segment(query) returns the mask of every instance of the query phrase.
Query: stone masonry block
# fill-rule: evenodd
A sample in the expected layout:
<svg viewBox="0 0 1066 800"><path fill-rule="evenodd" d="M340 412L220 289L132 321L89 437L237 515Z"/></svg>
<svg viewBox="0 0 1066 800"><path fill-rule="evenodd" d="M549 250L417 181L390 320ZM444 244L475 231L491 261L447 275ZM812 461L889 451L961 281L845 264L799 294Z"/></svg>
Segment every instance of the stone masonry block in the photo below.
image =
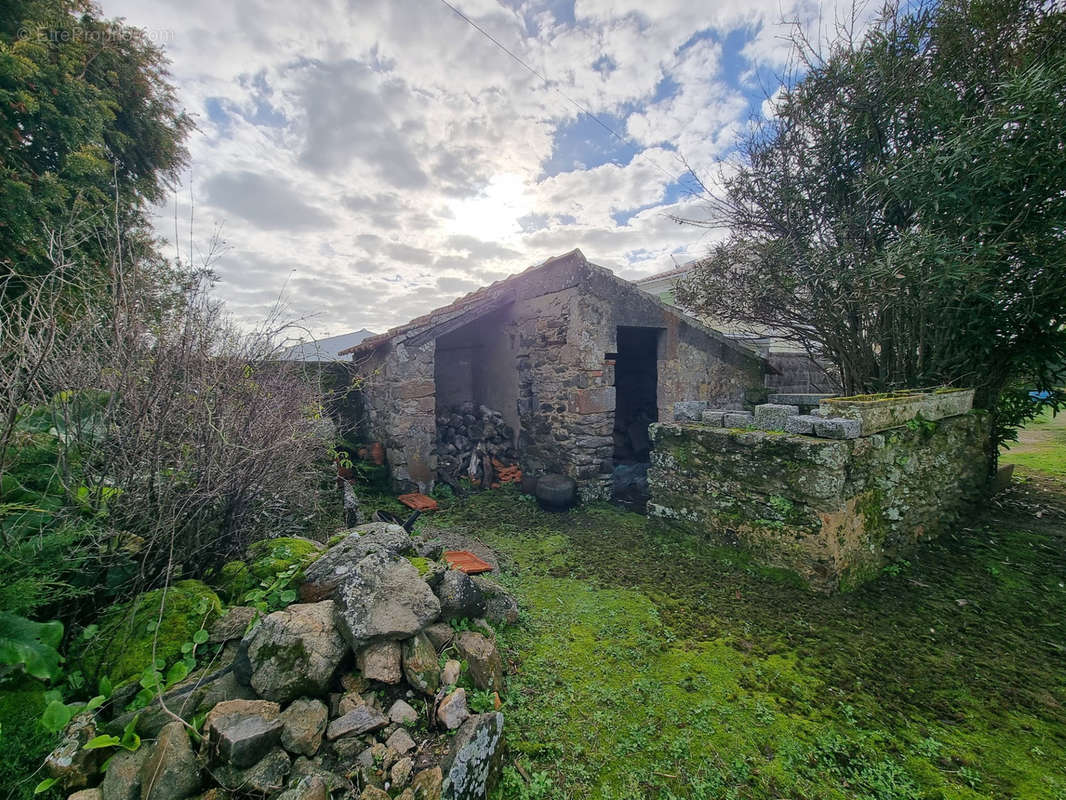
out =
<svg viewBox="0 0 1066 800"><path fill-rule="evenodd" d="M744 428L753 424L753 416L752 412L736 411L733 412L725 412L723 420L723 426L729 428Z"/></svg>
<svg viewBox="0 0 1066 800"><path fill-rule="evenodd" d="M433 380L416 380L400 383L395 385L393 390L395 398L402 399L414 399L433 395L435 391L435 384Z"/></svg>
<svg viewBox="0 0 1066 800"><path fill-rule="evenodd" d="M720 427L723 425L724 417L726 412L719 410L704 410L701 418L703 423L716 427Z"/></svg>
<svg viewBox="0 0 1066 800"><path fill-rule="evenodd" d="M616 398L616 390L614 386L602 386L579 390L576 394L576 409L578 414L589 414L613 412L615 408Z"/></svg>
<svg viewBox="0 0 1066 800"><path fill-rule="evenodd" d="M674 404L674 421L700 421L703 413L707 408L708 404L707 401L679 401Z"/></svg>
<svg viewBox="0 0 1066 800"><path fill-rule="evenodd" d="M780 431L785 429L785 423L788 418L799 415L799 408L795 405L773 404L763 404L755 406L754 414L754 425L760 429Z"/></svg>
<svg viewBox="0 0 1066 800"><path fill-rule="evenodd" d="M837 418L818 419L814 426L816 435L823 438L840 439L850 439L859 438L861 431L861 421Z"/></svg>
<svg viewBox="0 0 1066 800"><path fill-rule="evenodd" d="M805 435L814 435L814 427L816 423L822 421L820 418L809 415L799 415L790 417L785 420L784 429L786 433Z"/></svg>

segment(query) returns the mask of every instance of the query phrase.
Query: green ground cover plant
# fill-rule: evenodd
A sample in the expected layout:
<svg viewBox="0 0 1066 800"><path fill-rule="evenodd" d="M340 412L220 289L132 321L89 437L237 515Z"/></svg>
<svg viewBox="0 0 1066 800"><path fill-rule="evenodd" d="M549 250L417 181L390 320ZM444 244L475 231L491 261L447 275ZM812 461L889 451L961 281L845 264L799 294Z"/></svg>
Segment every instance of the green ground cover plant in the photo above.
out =
<svg viewBox="0 0 1066 800"><path fill-rule="evenodd" d="M550 515L511 489L448 503L431 523L465 531L498 550L506 566L503 579L516 593L523 610L521 622L499 634L514 667L504 705L512 760L495 798L841 798L1066 798L1066 683L1061 666L1066 653L1065 496L1046 493L1046 484L1016 486L1009 500L990 502L977 521L931 543L869 585L831 598L810 595L733 551L714 547L701 538L605 505Z"/></svg>

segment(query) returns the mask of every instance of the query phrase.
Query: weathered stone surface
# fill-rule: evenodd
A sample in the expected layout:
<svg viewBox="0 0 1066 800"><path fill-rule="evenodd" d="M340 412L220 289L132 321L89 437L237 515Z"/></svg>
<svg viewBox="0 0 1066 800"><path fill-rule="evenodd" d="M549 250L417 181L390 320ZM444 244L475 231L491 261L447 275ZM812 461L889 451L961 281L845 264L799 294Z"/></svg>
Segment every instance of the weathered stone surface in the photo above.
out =
<svg viewBox="0 0 1066 800"><path fill-rule="evenodd" d="M297 781L306 777L316 777L325 784L327 791L331 794L335 792L349 793L353 791L352 783L345 777L327 769L317 760L312 760L302 756L295 759L292 764L290 781Z"/></svg>
<svg viewBox="0 0 1066 800"><path fill-rule="evenodd" d="M398 760L391 768L389 772L392 788L397 789L405 787L410 780L413 769L414 763L413 759L404 757Z"/></svg>
<svg viewBox="0 0 1066 800"><path fill-rule="evenodd" d="M837 418L816 418L814 425L814 432L818 437L832 439L854 439L859 437L861 432L861 422L857 420Z"/></svg>
<svg viewBox="0 0 1066 800"><path fill-rule="evenodd" d="M428 695L435 694L440 685L440 672L435 650L427 637L421 632L404 642L402 648L402 658L403 670L409 684L417 690Z"/></svg>
<svg viewBox="0 0 1066 800"><path fill-rule="evenodd" d="M92 713L83 713L74 717L68 725L59 744L46 759L45 766L50 776L56 779L59 784L68 790L78 789L86 786L94 772L99 761L99 751L83 749L84 744L96 735L96 725Z"/></svg>
<svg viewBox="0 0 1066 800"><path fill-rule="evenodd" d="M415 709L402 699L397 699L388 710L388 716L390 721L397 724L413 724L418 721L419 716Z"/></svg>
<svg viewBox="0 0 1066 800"><path fill-rule="evenodd" d="M495 644L483 634L465 630L459 636L456 643L458 651L467 664L471 680L478 689L504 691L504 673L502 659Z"/></svg>
<svg viewBox="0 0 1066 800"><path fill-rule="evenodd" d="M162 729L150 754L143 762L140 773L140 800L183 800L197 793L201 787L200 768L190 743L184 723L175 720Z"/></svg>
<svg viewBox="0 0 1066 800"><path fill-rule="evenodd" d="M290 786L278 796L276 800L329 800L330 796L326 783L320 776L308 775L294 781L290 779Z"/></svg>
<svg viewBox="0 0 1066 800"><path fill-rule="evenodd" d="M284 787L286 779L292 768L290 757L281 747L272 750L257 763L246 769L238 769L230 765L224 765L214 769L213 774L223 788L233 791L239 789L243 795L268 795L276 793Z"/></svg>
<svg viewBox="0 0 1066 800"><path fill-rule="evenodd" d="M750 412L736 411L725 412L723 419L723 427L730 428L744 428L753 425L753 414Z"/></svg>
<svg viewBox="0 0 1066 800"><path fill-rule="evenodd" d="M502 768L504 719L502 713L479 714L467 720L460 728L454 737L450 751L442 763L444 778L442 793L443 800L482 800L488 796L498 781Z"/></svg>
<svg viewBox="0 0 1066 800"><path fill-rule="evenodd" d="M421 536L413 539L415 551L417 556L428 559L435 562L443 556L444 548L443 542L438 538L430 536Z"/></svg>
<svg viewBox="0 0 1066 800"><path fill-rule="evenodd" d="M261 615L256 608L244 606L236 606L228 609L211 627L209 633L209 642L218 644L233 640L240 640L246 633L253 622Z"/></svg>
<svg viewBox="0 0 1066 800"><path fill-rule="evenodd" d="M136 717L138 733L144 738L154 738L164 726L173 720L173 713L190 724L197 714L210 710L218 703L230 699L253 699L257 696L251 688L239 682L234 671L216 670L207 675L201 673L195 674L166 692L161 703L158 697L145 708L120 714L105 725L107 732L120 736L127 725Z"/></svg>
<svg viewBox="0 0 1066 800"><path fill-rule="evenodd" d="M797 415L786 418L784 429L786 433L805 435L813 435L814 431L814 426L820 419L810 415Z"/></svg>
<svg viewBox="0 0 1066 800"><path fill-rule="evenodd" d="M986 478L988 425L985 419L973 414L947 418L919 431L903 427L861 438L838 440L757 431L656 424L650 427L655 444L648 478L652 496L648 506L649 514L666 518L745 549L758 562L797 573L813 590L828 591L853 586L875 575L889 559L904 557L918 542L949 528L961 513L983 494Z"/></svg>
<svg viewBox="0 0 1066 800"><path fill-rule="evenodd" d="M725 411L721 410L713 410L710 409L702 411L701 418L702 423L717 427L721 427L724 421Z"/></svg>
<svg viewBox="0 0 1066 800"><path fill-rule="evenodd" d="M444 698L440 703L437 710L437 719L447 730L455 730L471 716L468 708L465 690L461 688L457 688Z"/></svg>
<svg viewBox="0 0 1066 800"><path fill-rule="evenodd" d="M367 704L363 704L329 723L326 732L327 739L332 740L349 735L358 735L377 730L384 727L388 724L388 719L378 710Z"/></svg>
<svg viewBox="0 0 1066 800"><path fill-rule="evenodd" d="M765 430L783 431L787 420L791 417L799 416L799 407L794 405L778 404L768 404L755 405L753 420L755 427Z"/></svg>
<svg viewBox="0 0 1066 800"><path fill-rule="evenodd" d="M366 786L363 790L359 797L359 800L390 800L388 793L381 789L374 786Z"/></svg>
<svg viewBox="0 0 1066 800"><path fill-rule="evenodd" d="M401 639L411 637L438 618L440 611L439 601L413 565L405 559L376 552L370 554L354 565L337 591L337 622L345 638L355 651L376 639Z"/></svg>
<svg viewBox="0 0 1066 800"><path fill-rule="evenodd" d="M485 611L484 615L489 621L499 624L516 624L520 615L516 598L496 581L481 575L472 577L474 583L481 591L485 599Z"/></svg>
<svg viewBox="0 0 1066 800"><path fill-rule="evenodd" d="M443 781L443 775L440 767L435 767L418 772L412 780L410 788L415 800L441 800Z"/></svg>
<svg viewBox="0 0 1066 800"><path fill-rule="evenodd" d="M673 412L675 421L700 421L703 413L707 409L708 405L707 401L681 401L675 402Z"/></svg>
<svg viewBox="0 0 1066 800"><path fill-rule="evenodd" d="M430 640L431 643L438 652L452 642L454 636L454 632L451 626L447 623L434 623L426 627L423 631Z"/></svg>
<svg viewBox="0 0 1066 800"><path fill-rule="evenodd" d="M139 800L141 783L141 770L145 760L149 754L148 746L144 746L133 752L121 750L112 757L100 786L101 794L101 800Z"/></svg>
<svg viewBox="0 0 1066 800"><path fill-rule="evenodd" d="M102 793L100 787L93 787L95 788L83 789L75 792L68 796L67 800L102 800Z"/></svg>
<svg viewBox="0 0 1066 800"><path fill-rule="evenodd" d="M470 576L459 570L449 569L444 574L435 592L440 602L440 615L443 620L480 617L485 613L485 599L483 594Z"/></svg>
<svg viewBox="0 0 1066 800"><path fill-rule="evenodd" d="M250 684L263 698L283 703L304 695L319 696L327 691L329 682L346 651L345 643L336 627L334 601L327 600L318 603L293 605L268 615L249 636L247 652L251 673Z"/></svg>
<svg viewBox="0 0 1066 800"><path fill-rule="evenodd" d="M338 589L359 562L371 553L382 553L393 556L400 556L412 548L411 538L401 526L389 523L373 522L353 528L348 536L328 550L305 569L305 580L300 590L302 601L314 602L333 597Z"/></svg>
<svg viewBox="0 0 1066 800"><path fill-rule="evenodd" d="M218 763L228 763L237 768L246 768L256 763L280 741L283 723L279 718L279 707L276 703L265 701L234 700L220 703L209 712L204 723L204 730L212 760Z"/></svg>
<svg viewBox="0 0 1066 800"><path fill-rule="evenodd" d="M280 715L282 726L280 740L283 747L291 753L298 755L313 756L319 750L328 720L328 710L321 701L313 699L301 698L292 702Z"/></svg>
<svg viewBox="0 0 1066 800"><path fill-rule="evenodd" d="M616 386L600 386L576 391L575 396L575 402L577 414L584 415L599 414L613 412L616 404Z"/></svg>
<svg viewBox="0 0 1066 800"><path fill-rule="evenodd" d="M357 692L347 692L340 696L334 710L333 716L342 716L368 703L364 698L363 695Z"/></svg>
<svg viewBox="0 0 1066 800"><path fill-rule="evenodd" d="M457 684L461 673L461 663L453 659L448 659L441 671L441 684L444 686L453 686Z"/></svg>
<svg viewBox="0 0 1066 800"><path fill-rule="evenodd" d="M405 755L412 751L416 746L415 742L404 728L399 728L390 735L386 741L386 746L392 749L401 755Z"/></svg>
<svg viewBox="0 0 1066 800"><path fill-rule="evenodd" d="M364 677L370 680L375 680L388 684L396 684L402 680L401 649L400 643L392 640L382 640L367 645L359 651L356 656L357 665Z"/></svg>

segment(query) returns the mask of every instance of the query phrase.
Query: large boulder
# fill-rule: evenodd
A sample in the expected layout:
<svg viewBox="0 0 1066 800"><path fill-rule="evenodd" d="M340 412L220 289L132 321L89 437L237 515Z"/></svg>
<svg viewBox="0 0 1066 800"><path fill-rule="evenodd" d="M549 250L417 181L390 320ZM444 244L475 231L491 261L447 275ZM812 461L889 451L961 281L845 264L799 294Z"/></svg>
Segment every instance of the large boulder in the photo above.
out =
<svg viewBox="0 0 1066 800"><path fill-rule="evenodd" d="M519 613L517 601L514 596L498 583L482 575L472 576L473 582L483 595L485 604L484 617L495 624L514 624L518 621Z"/></svg>
<svg viewBox="0 0 1066 800"><path fill-rule="evenodd" d="M457 688L443 699L440 703L437 710L437 720L448 730L456 730L467 719L471 716L468 708L465 690L461 688Z"/></svg>
<svg viewBox="0 0 1066 800"><path fill-rule="evenodd" d="M162 729L151 753L143 762L140 772L140 800L183 800L197 793L201 786L200 767L192 748L183 721L173 721Z"/></svg>
<svg viewBox="0 0 1066 800"><path fill-rule="evenodd" d="M106 731L119 736L133 719L137 719L136 731L143 737L155 737L164 726L173 720L175 715L191 724L197 715L210 710L223 700L256 699L254 689L240 683L233 671L223 668L206 674L199 672L168 690L161 699L157 697L152 699L147 707L126 712L118 715L105 725Z"/></svg>
<svg viewBox="0 0 1066 800"><path fill-rule="evenodd" d="M330 796L325 781L318 776L308 775L296 780L290 780L289 788L279 795L277 800L329 800Z"/></svg>
<svg viewBox="0 0 1066 800"><path fill-rule="evenodd" d="M218 763L228 763L239 769L252 766L278 744L281 738L283 723L280 717L278 703L262 700L230 700L218 704L206 715L204 730L212 760Z"/></svg>
<svg viewBox="0 0 1066 800"><path fill-rule="evenodd" d="M100 786L101 794L101 800L139 800L141 784L141 771L144 761L149 755L147 747L142 747L133 752L120 750L111 757L103 780Z"/></svg>
<svg viewBox="0 0 1066 800"><path fill-rule="evenodd" d="M397 684L402 680L401 657L401 648L398 642L390 640L382 640L367 645L356 654L356 663L363 676L369 680L374 680L389 684Z"/></svg>
<svg viewBox="0 0 1066 800"><path fill-rule="evenodd" d="M498 712L473 716L466 720L455 735L449 752L442 763L443 777L442 800L483 800L491 793L501 774L504 750L503 743L503 715Z"/></svg>
<svg viewBox="0 0 1066 800"><path fill-rule="evenodd" d="M441 800L443 779L441 767L434 767L417 773L412 780L409 790L416 800Z"/></svg>
<svg viewBox="0 0 1066 800"><path fill-rule="evenodd" d="M331 741L346 736L352 735L356 736L381 729L388 725L388 720L381 711L368 704L364 703L334 720L327 726L326 737Z"/></svg>
<svg viewBox="0 0 1066 800"><path fill-rule="evenodd" d="M318 603L293 605L270 614L253 630L241 645L246 648L250 685L265 699L285 703L303 695L318 696L326 693L331 679L346 651L345 643L337 629L334 602L327 600Z"/></svg>
<svg viewBox="0 0 1066 800"><path fill-rule="evenodd" d="M230 791L239 791L241 796L259 797L276 793L282 789L292 768L292 763L287 753L279 747L272 750L254 765L245 769L239 769L229 765L224 765L214 770L213 774L223 788Z"/></svg>
<svg viewBox="0 0 1066 800"><path fill-rule="evenodd" d="M336 592L338 626L353 650L358 651L372 641L383 639L405 639L415 635L439 616L440 604L430 587L421 577L417 569L405 559L382 552L374 552L365 556L346 573Z"/></svg>
<svg viewBox="0 0 1066 800"><path fill-rule="evenodd" d="M404 642L402 648L402 663L404 675L411 686L423 693L431 696L435 694L440 685L440 669L435 649L424 633L419 633Z"/></svg>
<svg viewBox="0 0 1066 800"><path fill-rule="evenodd" d="M300 589L302 601L312 602L335 596L337 590L357 564L370 553L382 553L398 557L412 548L411 539L401 525L377 522L358 526L305 569L303 584Z"/></svg>
<svg viewBox="0 0 1066 800"><path fill-rule="evenodd" d="M441 609L441 618L447 620L465 618L473 619L484 615L486 608L484 595L470 576L460 570L447 570L436 589Z"/></svg>
<svg viewBox="0 0 1066 800"><path fill-rule="evenodd" d="M209 643L220 644L230 641L242 639L260 615L258 609L247 606L235 606L227 610L211 627L209 631Z"/></svg>
<svg viewBox="0 0 1066 800"><path fill-rule="evenodd" d="M291 753L313 756L318 750L325 732L328 716L328 710L322 702L312 699L302 698L294 701L282 713L280 718L283 724L281 739L282 746Z"/></svg>
<svg viewBox="0 0 1066 800"><path fill-rule="evenodd" d="M502 659L495 644L483 634L471 631L463 631L456 640L457 651L467 663L471 680L478 689L504 691L504 673Z"/></svg>

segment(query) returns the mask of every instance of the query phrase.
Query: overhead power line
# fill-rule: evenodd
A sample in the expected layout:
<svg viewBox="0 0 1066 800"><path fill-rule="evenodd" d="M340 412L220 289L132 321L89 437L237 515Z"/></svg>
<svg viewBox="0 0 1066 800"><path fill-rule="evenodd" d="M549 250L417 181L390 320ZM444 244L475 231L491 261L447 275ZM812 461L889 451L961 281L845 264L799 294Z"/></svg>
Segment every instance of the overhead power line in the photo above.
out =
<svg viewBox="0 0 1066 800"><path fill-rule="evenodd" d="M542 81L546 87L553 91L572 105L582 114L588 117L621 143L633 149L635 157L642 159L667 177L670 183L678 182L679 177L673 175L639 150L636 144L620 134L581 103L551 84L547 77L516 54L485 29L465 14L448 0L439 1L491 42L527 71Z"/></svg>

